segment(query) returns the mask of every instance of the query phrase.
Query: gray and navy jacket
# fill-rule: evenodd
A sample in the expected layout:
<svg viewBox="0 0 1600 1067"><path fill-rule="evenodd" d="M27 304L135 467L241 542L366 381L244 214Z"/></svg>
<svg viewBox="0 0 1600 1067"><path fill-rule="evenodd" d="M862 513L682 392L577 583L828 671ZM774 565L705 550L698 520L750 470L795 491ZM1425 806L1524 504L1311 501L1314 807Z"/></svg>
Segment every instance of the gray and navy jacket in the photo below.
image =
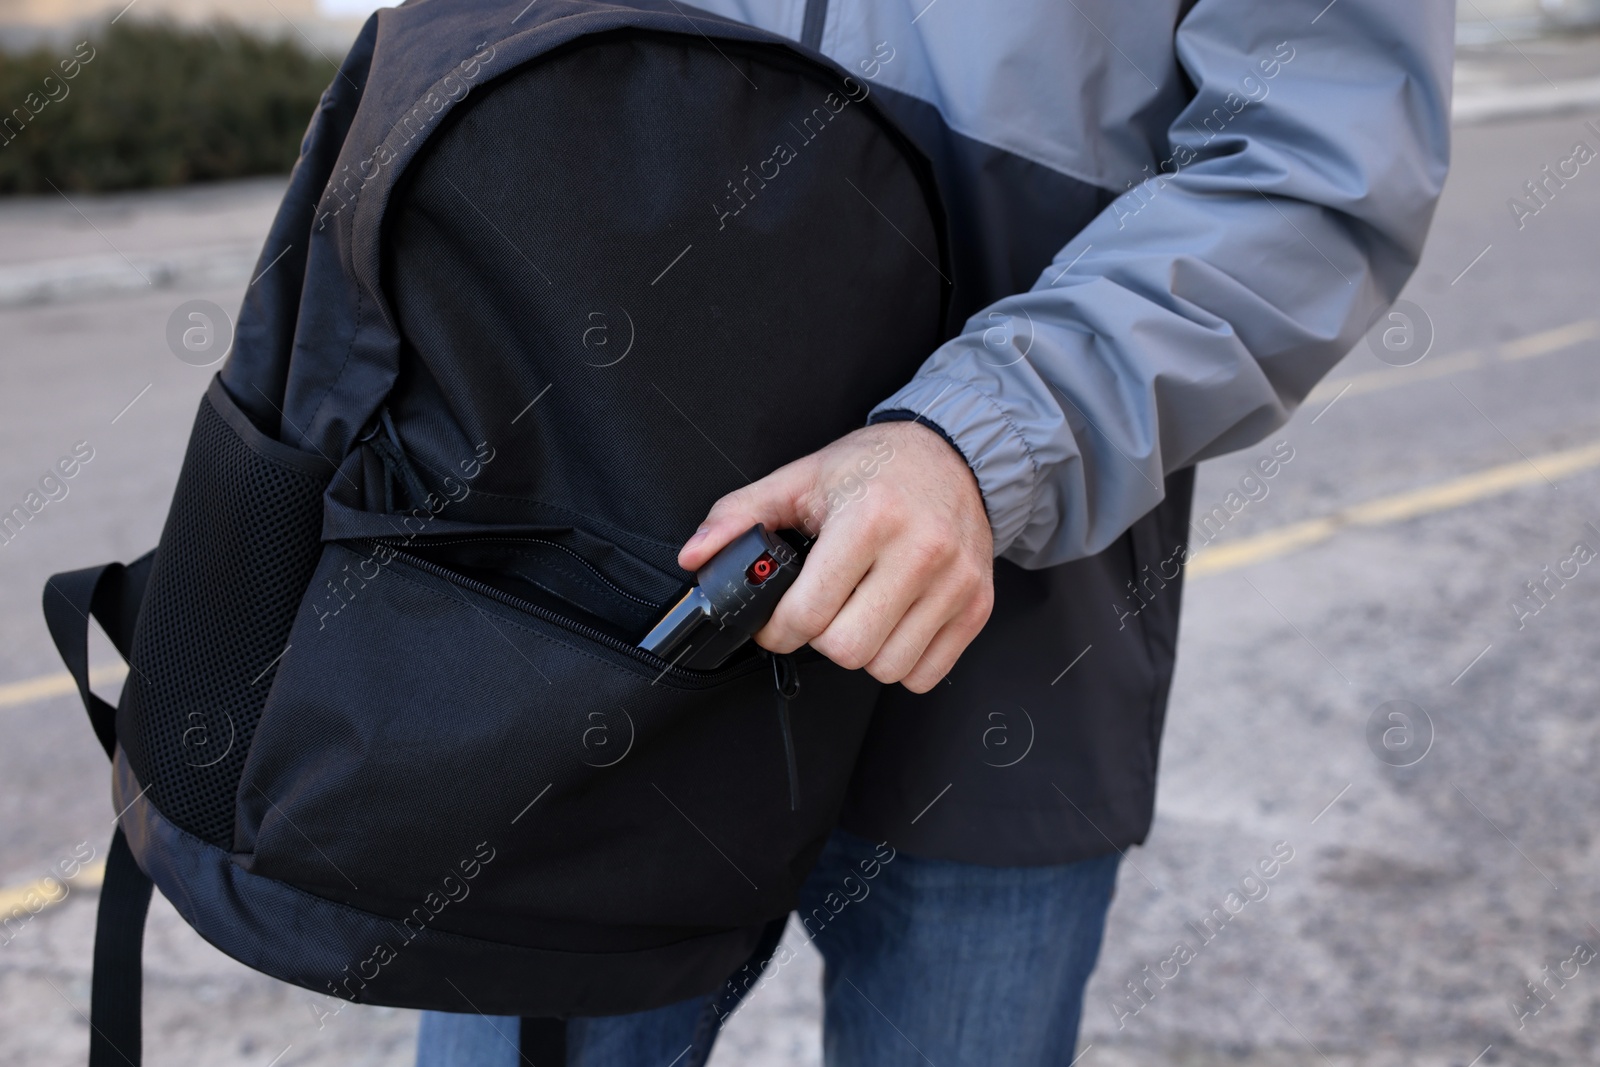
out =
<svg viewBox="0 0 1600 1067"><path fill-rule="evenodd" d="M1441 0L701 0L696 6L802 41L856 72L934 161L951 218L955 299L966 326L874 411L874 419L919 417L941 431L966 457L980 484L995 536L997 605L991 622L936 692L917 697L896 688L883 697L844 818L845 827L919 854L994 864L1039 864L1085 858L1144 840L1152 816L1158 746L1173 662L1194 463L1256 443L1278 427L1396 296L1416 265L1447 168L1454 3Z"/></svg>

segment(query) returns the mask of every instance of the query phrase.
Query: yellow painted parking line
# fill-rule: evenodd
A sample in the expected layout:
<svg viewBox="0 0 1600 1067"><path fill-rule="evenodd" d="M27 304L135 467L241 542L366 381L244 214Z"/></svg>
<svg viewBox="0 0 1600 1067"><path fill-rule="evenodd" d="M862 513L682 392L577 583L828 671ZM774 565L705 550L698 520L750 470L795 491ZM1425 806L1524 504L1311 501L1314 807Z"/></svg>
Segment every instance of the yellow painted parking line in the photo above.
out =
<svg viewBox="0 0 1600 1067"><path fill-rule="evenodd" d="M72 879L46 878L11 887L0 887L0 921L21 914L33 915L63 902L70 897L72 889L98 888L103 882L106 861L101 860L83 867Z"/></svg>
<svg viewBox="0 0 1600 1067"><path fill-rule="evenodd" d="M1294 523L1257 535L1197 550L1186 568L1191 577L1212 575L1282 555L1327 540L1340 530L1354 526L1379 526L1469 504L1517 488L1600 467L1600 442L1491 468L1433 485L1369 500L1319 518Z"/></svg>
<svg viewBox="0 0 1600 1067"><path fill-rule="evenodd" d="M1506 343L1500 347L1501 358L1509 360L1519 360L1560 350L1582 342L1600 337L1600 321L1586 320L1568 326L1542 332L1520 340Z"/></svg>
<svg viewBox="0 0 1600 1067"><path fill-rule="evenodd" d="M1487 360L1479 350L1468 350L1457 354L1425 361L1412 366L1364 373L1323 382L1307 397L1306 404L1327 400L1338 394L1350 396L1382 391L1477 368L1486 364Z"/></svg>
<svg viewBox="0 0 1600 1067"><path fill-rule="evenodd" d="M26 704L56 696L76 693L76 686L70 674L65 671L0 686L0 708ZM91 686L114 685L125 678L128 669L125 663L120 663L90 671Z"/></svg>
<svg viewBox="0 0 1600 1067"><path fill-rule="evenodd" d="M1350 396L1382 391L1481 367L1489 362L1490 357L1478 349L1470 349L1460 353L1428 359L1412 366L1367 372L1323 381L1307 396L1306 405L1329 400L1340 394ZM1494 358L1505 361L1517 361L1558 352L1586 341L1600 338L1600 320L1583 320L1569 325L1539 332L1498 346L1493 351Z"/></svg>

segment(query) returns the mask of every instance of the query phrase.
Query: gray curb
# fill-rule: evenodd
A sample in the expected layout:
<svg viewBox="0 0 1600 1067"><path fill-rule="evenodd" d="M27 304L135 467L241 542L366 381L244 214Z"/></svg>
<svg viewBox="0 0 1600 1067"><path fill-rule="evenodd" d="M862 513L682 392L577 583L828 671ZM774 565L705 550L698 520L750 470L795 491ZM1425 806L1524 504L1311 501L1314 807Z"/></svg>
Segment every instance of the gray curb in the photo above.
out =
<svg viewBox="0 0 1600 1067"><path fill-rule="evenodd" d="M1452 118L1455 125L1472 125L1496 121L1548 116L1600 108L1600 77L1568 82L1564 85L1538 84L1499 88L1491 92L1479 91L1457 95L1452 105Z"/></svg>
<svg viewBox="0 0 1600 1067"><path fill-rule="evenodd" d="M69 258L0 266L0 308L18 308L182 287L190 289L231 285L250 280L261 246L253 243L126 257L117 254Z"/></svg>

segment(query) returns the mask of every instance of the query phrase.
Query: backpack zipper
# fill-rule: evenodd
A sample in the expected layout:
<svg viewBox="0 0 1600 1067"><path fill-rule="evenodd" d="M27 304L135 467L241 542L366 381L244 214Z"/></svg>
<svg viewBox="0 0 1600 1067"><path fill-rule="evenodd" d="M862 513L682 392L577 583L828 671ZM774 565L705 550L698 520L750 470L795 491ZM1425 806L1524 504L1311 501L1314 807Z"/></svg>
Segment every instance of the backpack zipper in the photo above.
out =
<svg viewBox="0 0 1600 1067"><path fill-rule="evenodd" d="M564 616L549 609L416 555L395 549L393 545L380 539L368 538L361 542L373 548L381 547L390 551L395 558L453 584L472 591L546 622L560 627L675 677L702 683L715 681L748 669L746 664L711 672L697 671L680 667L600 630Z"/></svg>
<svg viewBox="0 0 1600 1067"><path fill-rule="evenodd" d="M385 510L391 512L395 510L394 483L399 482L413 507L426 506L428 491L407 454L399 437L388 408L384 406L379 409L378 416L369 430L357 439L377 454L385 470L384 483Z"/></svg>
<svg viewBox="0 0 1600 1067"><path fill-rule="evenodd" d="M425 543L430 547L437 547L473 543L485 543L538 544L558 549L567 554L587 568L598 579L618 595L643 606L656 610L663 610L667 603L648 600L631 593L613 581L593 563L568 546L552 540L529 536L490 536L468 537L458 537L429 540ZM391 542L380 539L380 543L393 546Z"/></svg>

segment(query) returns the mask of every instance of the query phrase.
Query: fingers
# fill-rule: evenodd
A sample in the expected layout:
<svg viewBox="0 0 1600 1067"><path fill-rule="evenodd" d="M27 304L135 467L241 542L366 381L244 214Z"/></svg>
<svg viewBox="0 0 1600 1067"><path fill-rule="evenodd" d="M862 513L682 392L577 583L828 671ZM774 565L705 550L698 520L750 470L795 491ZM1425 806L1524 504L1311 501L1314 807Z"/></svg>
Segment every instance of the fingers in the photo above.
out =
<svg viewBox="0 0 1600 1067"><path fill-rule="evenodd" d="M871 565L863 578L825 629L809 641L812 647L839 665L851 670L868 667L896 627L916 626L918 620L907 617L921 591L905 567L895 567L881 557ZM944 620L939 618L922 622L926 632L924 643L932 637ZM909 671L914 661L905 665Z"/></svg>
<svg viewBox="0 0 1600 1067"><path fill-rule="evenodd" d="M811 549L795 583L782 597L771 619L756 635L757 643L771 651L787 654L812 641L827 630L877 558L883 538L883 533L864 523L829 525Z"/></svg>
<svg viewBox="0 0 1600 1067"><path fill-rule="evenodd" d="M985 574L959 574L960 563L952 565L943 580L912 606L884 637L876 652L865 662L865 670L875 678L886 683L902 682L914 692L926 692L949 672L960 655L986 624L993 607L993 586Z"/></svg>
<svg viewBox="0 0 1600 1067"><path fill-rule="evenodd" d="M923 653L916 666L900 680L907 690L916 693L925 693L935 687L950 671L958 659L982 627L982 623L973 624L970 617L964 616L952 620L941 629ZM983 614L986 621L988 614L986 609Z"/></svg>
<svg viewBox="0 0 1600 1067"><path fill-rule="evenodd" d="M878 680L892 684L920 671L930 688L986 623L993 601L991 572L949 541L910 537L889 531L881 544L856 540L867 531L832 529L843 538L823 536L801 576L757 640L774 651L790 651L807 643L839 665L851 670L864 668ZM835 551L830 568L841 580L835 585L802 586L825 545ZM845 584L851 575L860 573L853 590ZM840 554L840 540L849 546Z"/></svg>
<svg viewBox="0 0 1600 1067"><path fill-rule="evenodd" d="M769 531L796 528L801 510L800 503L809 489L814 478L809 457L781 468L769 475L723 497L713 505L701 526L680 551L677 563L687 571L696 571L725 546L757 523L763 523Z"/></svg>

